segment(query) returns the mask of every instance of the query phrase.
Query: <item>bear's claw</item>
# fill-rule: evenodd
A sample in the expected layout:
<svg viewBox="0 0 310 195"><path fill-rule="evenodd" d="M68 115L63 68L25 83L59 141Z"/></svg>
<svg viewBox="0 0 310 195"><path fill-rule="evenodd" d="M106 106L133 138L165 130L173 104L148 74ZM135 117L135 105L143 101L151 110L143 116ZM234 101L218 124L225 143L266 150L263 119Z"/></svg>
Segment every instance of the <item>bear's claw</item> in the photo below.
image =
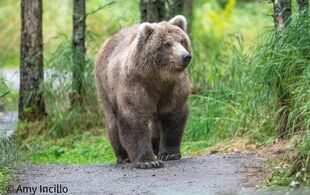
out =
<svg viewBox="0 0 310 195"><path fill-rule="evenodd" d="M163 162L160 160L153 160L155 161L143 162L139 162L135 164L135 166L136 168L145 169L159 168L163 167Z"/></svg>
<svg viewBox="0 0 310 195"><path fill-rule="evenodd" d="M161 153L163 154L158 155L158 159L161 160L165 161L174 160L178 160L182 157L181 156L179 153L171 154Z"/></svg>

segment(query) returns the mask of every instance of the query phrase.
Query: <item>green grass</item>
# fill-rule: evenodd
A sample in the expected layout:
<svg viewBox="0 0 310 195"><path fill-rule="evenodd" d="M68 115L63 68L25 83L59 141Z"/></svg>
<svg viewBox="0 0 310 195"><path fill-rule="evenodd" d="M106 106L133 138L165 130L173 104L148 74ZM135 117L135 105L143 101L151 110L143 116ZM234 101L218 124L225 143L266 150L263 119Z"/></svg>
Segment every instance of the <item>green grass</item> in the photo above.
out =
<svg viewBox="0 0 310 195"><path fill-rule="evenodd" d="M14 90L9 86L6 84L6 80L0 76L0 105L1 107L0 112L2 109L5 110L12 111L17 110L18 94L18 92Z"/></svg>
<svg viewBox="0 0 310 195"><path fill-rule="evenodd" d="M116 161L111 147L106 135L102 134L94 134L90 132L83 132L82 134L67 136L63 138L57 139L50 139L42 137L33 138L37 141L30 140L24 141L23 150L31 155L27 157L29 161L35 164L84 164L115 163ZM182 144L182 155L187 156L199 152L212 145L205 141L198 141L194 142L186 141Z"/></svg>
<svg viewBox="0 0 310 195"><path fill-rule="evenodd" d="M11 89L9 89L9 93L4 97L1 99L0 100L0 104L3 105L6 111L15 111L17 110L17 106L18 106L16 102L18 102L18 92Z"/></svg>
<svg viewBox="0 0 310 195"><path fill-rule="evenodd" d="M18 144L16 143L15 139L6 137L6 130L4 129L0 129L0 194L4 193L5 192L5 188L9 183L11 179L12 175L18 166L21 162L21 155ZM3 79L0 76L0 114L3 110L7 109L11 109L10 104L6 101L11 100L8 97L12 98L13 95Z"/></svg>
<svg viewBox="0 0 310 195"><path fill-rule="evenodd" d="M288 117L286 128L286 138L292 139L291 149L299 154L288 159L277 172L276 176L269 180L271 185L286 185L300 183L310 185L309 178L310 180L310 152L310 100L310 71L309 64L310 60L309 56L310 50L310 34L308 29L310 28L310 18L301 18L295 17L293 21L288 28L277 34L271 34L267 42L258 49L258 55L253 62L257 65L257 81L262 83L270 92L273 99L273 107L276 111L275 115L271 116L268 120L274 123L274 129L279 130L282 124L281 112L287 113ZM281 107L276 103L283 102Z"/></svg>
<svg viewBox="0 0 310 195"><path fill-rule="evenodd" d="M21 155L18 146L15 142L14 140L9 140L4 137L4 135L0 135L0 194L5 191L4 190L7 184L8 185L12 175L18 166L21 161Z"/></svg>
<svg viewBox="0 0 310 195"><path fill-rule="evenodd" d="M247 52L255 43L259 42L259 38L267 28L273 27L273 19L267 15L272 12L272 5L266 2L242 3L238 4L233 7L232 12L229 12L230 9L226 8L221 8L215 0L210 1L197 1L194 5L193 25L192 34L192 43L194 56L193 59L192 64L189 68L193 85L194 92L198 91L198 92L216 87L215 85L221 84L221 79L227 77L231 77L231 67L232 63L230 61L235 54L234 51L234 47L241 47ZM238 67L238 63L233 66ZM260 10L256 8L260 6Z"/></svg>
<svg viewBox="0 0 310 195"><path fill-rule="evenodd" d="M84 132L83 134L70 136L55 140L56 139L46 140L39 140L36 144L31 146L27 151L33 152L31 156L31 161L35 163L42 164L50 163L63 164L90 164L107 163L114 162L115 158L109 143L107 139L104 135L96 136L88 132Z"/></svg>
<svg viewBox="0 0 310 195"><path fill-rule="evenodd" d="M6 186L9 182L11 178L12 173L14 172L20 162L20 154L17 143L12 139L8 139L5 135L6 131L5 129L0 129L0 193L1 195L4 191ZM3 109L7 109L5 106L3 99L4 99L11 94L9 89L2 78L0 78L0 113L1 113Z"/></svg>

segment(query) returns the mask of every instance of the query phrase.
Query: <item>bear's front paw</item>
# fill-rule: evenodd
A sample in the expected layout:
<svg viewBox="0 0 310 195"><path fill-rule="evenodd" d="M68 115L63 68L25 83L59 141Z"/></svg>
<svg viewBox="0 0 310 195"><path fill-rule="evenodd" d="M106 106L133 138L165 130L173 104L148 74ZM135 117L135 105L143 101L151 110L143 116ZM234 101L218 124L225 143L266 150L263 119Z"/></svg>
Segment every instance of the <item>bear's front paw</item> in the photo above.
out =
<svg viewBox="0 0 310 195"><path fill-rule="evenodd" d="M179 153L168 154L166 153L161 153L163 154L159 154L158 157L159 160L167 161L172 160L179 160L181 158L181 154Z"/></svg>
<svg viewBox="0 0 310 195"><path fill-rule="evenodd" d="M163 167L163 162L160 160L155 160L153 161L143 162L139 162L135 163L134 167L135 166L137 168L142 169L146 169L159 168Z"/></svg>

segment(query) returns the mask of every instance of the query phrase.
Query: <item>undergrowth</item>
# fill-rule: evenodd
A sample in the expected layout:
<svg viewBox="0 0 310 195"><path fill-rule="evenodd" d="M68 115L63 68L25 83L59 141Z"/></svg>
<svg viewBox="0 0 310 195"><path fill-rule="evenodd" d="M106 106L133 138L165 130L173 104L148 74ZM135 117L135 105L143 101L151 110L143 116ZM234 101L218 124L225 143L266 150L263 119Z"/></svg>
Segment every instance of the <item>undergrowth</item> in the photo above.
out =
<svg viewBox="0 0 310 195"><path fill-rule="evenodd" d="M7 139L2 133L0 136L0 195L5 189L6 185L8 185L12 175L16 170L21 160L20 161L21 156L18 145L15 141L11 139Z"/></svg>
<svg viewBox="0 0 310 195"><path fill-rule="evenodd" d="M297 185L304 183L309 185L310 174L310 64L310 34L309 30L310 26L310 19L307 17L299 17L294 20L287 28L280 32L270 35L267 42L263 46L258 49L258 53L256 59L258 80L265 85L271 93L273 98L273 106L277 111L273 117L268 119L274 123L274 129L279 131L284 122L286 126L285 133L286 139L290 139L292 143L291 148L298 153L292 156L280 165L274 177L269 180L272 185ZM287 120L284 120L282 112L287 114Z"/></svg>
<svg viewBox="0 0 310 195"><path fill-rule="evenodd" d="M8 138L7 136L6 129L1 129L2 127L0 126L0 194L4 193L6 185L8 185L12 175L16 169L21 160L20 161L21 156L18 145L17 144L13 138ZM4 97L10 94L10 91L1 77L0 79L0 115L6 109L2 101Z"/></svg>
<svg viewBox="0 0 310 195"><path fill-rule="evenodd" d="M65 36L63 42L59 46L54 53L50 54L46 64L47 64L47 71L49 75L44 84L44 94L48 115L45 121L46 126L45 128L49 130L48 134L52 137L62 137L73 134L81 133L81 131L93 128L98 126L102 126L103 122L97 99L95 83L93 75L93 57L87 57L86 60L83 84L85 86L85 94L82 98L83 106L71 107L70 102L69 95L72 90L72 82L71 84L72 76L71 72L72 70L72 58L71 60L72 46L71 39Z"/></svg>

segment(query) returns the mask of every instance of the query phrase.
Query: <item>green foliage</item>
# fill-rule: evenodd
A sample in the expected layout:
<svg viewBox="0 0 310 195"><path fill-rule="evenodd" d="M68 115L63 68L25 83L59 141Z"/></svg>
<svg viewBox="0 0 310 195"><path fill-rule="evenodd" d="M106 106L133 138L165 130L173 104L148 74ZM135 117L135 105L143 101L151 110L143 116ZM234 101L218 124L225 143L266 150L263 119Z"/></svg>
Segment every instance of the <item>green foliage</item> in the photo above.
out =
<svg viewBox="0 0 310 195"><path fill-rule="evenodd" d="M249 39L236 36L216 34L217 30L213 29L212 33L204 32L194 25L193 35L195 58L190 71L194 84L194 92L201 92L197 95L193 95L190 99L191 113L186 134L186 140L200 141L207 140L204 144L209 147L220 140L237 135L246 135L264 143L272 143L281 124L279 114L283 112L288 113L288 125L287 130L289 135L295 135L292 139L296 143L291 145L293 151L296 147L299 153L294 161L292 155L270 181L270 185L285 185L301 183L309 183L309 131L310 127L309 96L310 83L309 62L309 19L297 19L285 30L278 35L271 35L263 36L261 40L268 39L260 47L246 47L247 43L243 44L243 40ZM246 8L250 4L243 4L235 9L236 13L240 7ZM284 106L279 107L279 100L285 100ZM207 49L212 50L211 54L207 54ZM199 36L199 42L194 40ZM220 37L221 41L216 38Z"/></svg>
<svg viewBox="0 0 310 195"><path fill-rule="evenodd" d="M227 67L229 67L229 60L234 55L232 45L242 45L246 51L254 43L258 40L257 38L263 31L262 26L273 26L271 18L266 17L266 15L272 8L271 4L265 3L245 3L239 6L235 6L235 1L231 0L227 1L229 3L222 7L219 5L219 1L212 0L210 1L194 1L194 8L192 34L193 60L189 69L193 86L193 91L194 93L211 88L217 83L220 83L220 79L229 76L230 72ZM257 8L259 6L259 11Z"/></svg>
<svg viewBox="0 0 310 195"><path fill-rule="evenodd" d="M85 94L82 99L83 103L83 107L71 107L70 102L69 95L72 90L71 74L72 66L72 58L71 60L72 49L71 40L66 37L65 41L59 46L55 52L49 55L49 59L47 62L47 71L48 77L45 82L43 87L48 116L46 120L46 128L49 129L49 134L53 137L62 137L73 133L77 133L84 129L88 129L102 124L102 119L97 99L95 83L94 78L92 73L93 69L93 58L89 56L86 60L86 65L84 75Z"/></svg>
<svg viewBox="0 0 310 195"><path fill-rule="evenodd" d="M289 136L294 135L292 139L295 143L291 147L297 149L299 154L296 159L290 159L287 166L282 167L281 171L279 172L280 176L275 178L271 182L283 185L287 185L293 182L305 182L309 184L309 177L310 139L309 135L310 127L310 70L309 66L310 58L310 35L309 31L310 25L310 18L299 18L292 22L289 27L277 34L271 35L266 43L260 48L256 58L257 68L257 73L259 81L266 86L274 98L273 108L278 109L277 113L285 112L288 113L288 118L286 131ZM275 129L279 129L282 123L279 119L280 116L276 114L275 116L268 119L275 123ZM285 103L280 105L276 104L281 101Z"/></svg>
<svg viewBox="0 0 310 195"><path fill-rule="evenodd" d="M35 133L34 137L28 136L27 140L23 140L23 149L30 153L30 161L36 164L46 164L50 163L57 164L88 164L111 163L115 163L116 161L115 157L109 142L104 132L100 131L101 132L84 132L80 134L71 135L58 139L54 139L43 136L39 136ZM211 145L207 141L203 141L195 142L185 141L182 148L182 155L189 155L195 152L198 152Z"/></svg>
<svg viewBox="0 0 310 195"><path fill-rule="evenodd" d="M268 129L270 121L266 120L274 111L263 105L269 105L269 101L265 100L271 97L267 90L254 79L256 74L253 70L253 65L249 63L249 58L254 54L255 50L251 44L257 42L257 37L261 34L263 29L257 29L257 25L268 25L272 26L272 20L268 20L265 15L271 7L271 4L261 3L259 5L262 9L258 12L256 8L256 3L245 3L235 6L236 1L231 0L226 2L225 6L220 6L218 1L195 1L194 15L194 19L192 34L193 50L194 54L193 61L189 69L193 87L193 94L190 99L190 110L191 112L187 127L185 139L193 141L207 140L211 145L216 143L221 140L229 138L236 135L248 135L251 137L263 142L272 139L274 134L272 130Z"/></svg>
<svg viewBox="0 0 310 195"><path fill-rule="evenodd" d="M4 190L5 186L7 185L10 179L10 177L12 173L17 166L20 161L20 156L18 148L14 140L9 140L11 139L6 138L6 130L4 129L0 129L0 195ZM3 99L8 95L9 95L10 91L6 85L2 78L0 78L0 115L5 108L3 103Z"/></svg>
<svg viewBox="0 0 310 195"><path fill-rule="evenodd" d="M18 47L15 46L18 45L19 41L19 29L20 29L18 20L20 15L16 14L20 11L19 5L19 1L15 0L11 0L13 1L1 1L0 4L0 30L1 28L0 34L1 40L0 47L1 51L0 58L0 68L4 66L16 66L18 63L19 58L18 57L19 53Z"/></svg>
<svg viewBox="0 0 310 195"><path fill-rule="evenodd" d="M0 86L0 94L2 94L2 96L0 98L0 106L2 106L0 110L2 109L8 111L13 111L17 110L18 95L18 91L15 90L5 84L1 77L0 78L0 82L3 82L3 86L1 83Z"/></svg>
<svg viewBox="0 0 310 195"><path fill-rule="evenodd" d="M217 76L213 86L199 94L190 95L190 110L191 112L186 132L186 140L195 141L208 140L209 144L213 145L219 141L225 139L235 136L240 136L245 135L255 139L261 142L268 142L273 139L276 133L273 129L273 123L268 119L276 112L271 105L273 98L266 87L256 81L256 72L251 63L250 57L245 54L249 52L244 52L240 46L236 45L232 45L232 55L227 59L223 60L226 68L226 74L222 76Z"/></svg>
<svg viewBox="0 0 310 195"><path fill-rule="evenodd" d="M97 35L99 36L97 41L92 43L87 47L92 49L96 47L100 44L107 38L122 28L131 24L139 22L139 4L137 0L127 0L125 3L121 0L92 0L87 2L87 13L89 13L114 1L114 3L95 13L87 16L87 28ZM1 52L0 57L0 67L18 67L19 63L19 55L20 29L20 4L20 0L0 0L0 40L1 38L0 47ZM43 1L43 6L44 10L43 15L43 40L45 44L44 47L45 55L55 52L55 49L65 40L57 38L60 33L68 35L71 35L72 27L71 28L72 20L72 1L54 0L52 1Z"/></svg>
<svg viewBox="0 0 310 195"><path fill-rule="evenodd" d="M18 148L15 142L14 141L7 138L3 135L1 133L0 138L0 170L2 171L6 171L11 170L16 167L17 164L19 160L19 157Z"/></svg>
<svg viewBox="0 0 310 195"><path fill-rule="evenodd" d="M1 100L10 93L10 92L6 84L5 83L3 78L1 76L0 79L0 100Z"/></svg>
<svg viewBox="0 0 310 195"><path fill-rule="evenodd" d="M310 95L309 91L310 87L309 66L310 58L309 56L310 48L307 43L310 43L310 34L308 30L310 26L310 20L306 19L300 18L289 26L288 28L276 35L271 36L268 43L262 47L260 52L257 57L259 66L258 71L261 76L261 82L269 86L278 102L282 100L286 101L285 105L282 109L289 113L288 130L293 131L307 130L309 128L310 120L310 110L309 103Z"/></svg>
<svg viewBox="0 0 310 195"><path fill-rule="evenodd" d="M4 133L0 133L0 194L4 191L5 187L11 179L11 175L15 170L21 161L20 159L21 155L18 147L14 140L11 140L5 137Z"/></svg>
<svg viewBox="0 0 310 195"><path fill-rule="evenodd" d="M47 139L43 137L39 138L36 142L29 142L32 144L28 146L28 151L32 153L31 157L31 161L35 163L44 164L48 163L65 164L88 164L109 163L114 162L115 158L109 143L107 139L103 134L95 135L89 132L84 132L84 133L73 135L58 139Z"/></svg>

